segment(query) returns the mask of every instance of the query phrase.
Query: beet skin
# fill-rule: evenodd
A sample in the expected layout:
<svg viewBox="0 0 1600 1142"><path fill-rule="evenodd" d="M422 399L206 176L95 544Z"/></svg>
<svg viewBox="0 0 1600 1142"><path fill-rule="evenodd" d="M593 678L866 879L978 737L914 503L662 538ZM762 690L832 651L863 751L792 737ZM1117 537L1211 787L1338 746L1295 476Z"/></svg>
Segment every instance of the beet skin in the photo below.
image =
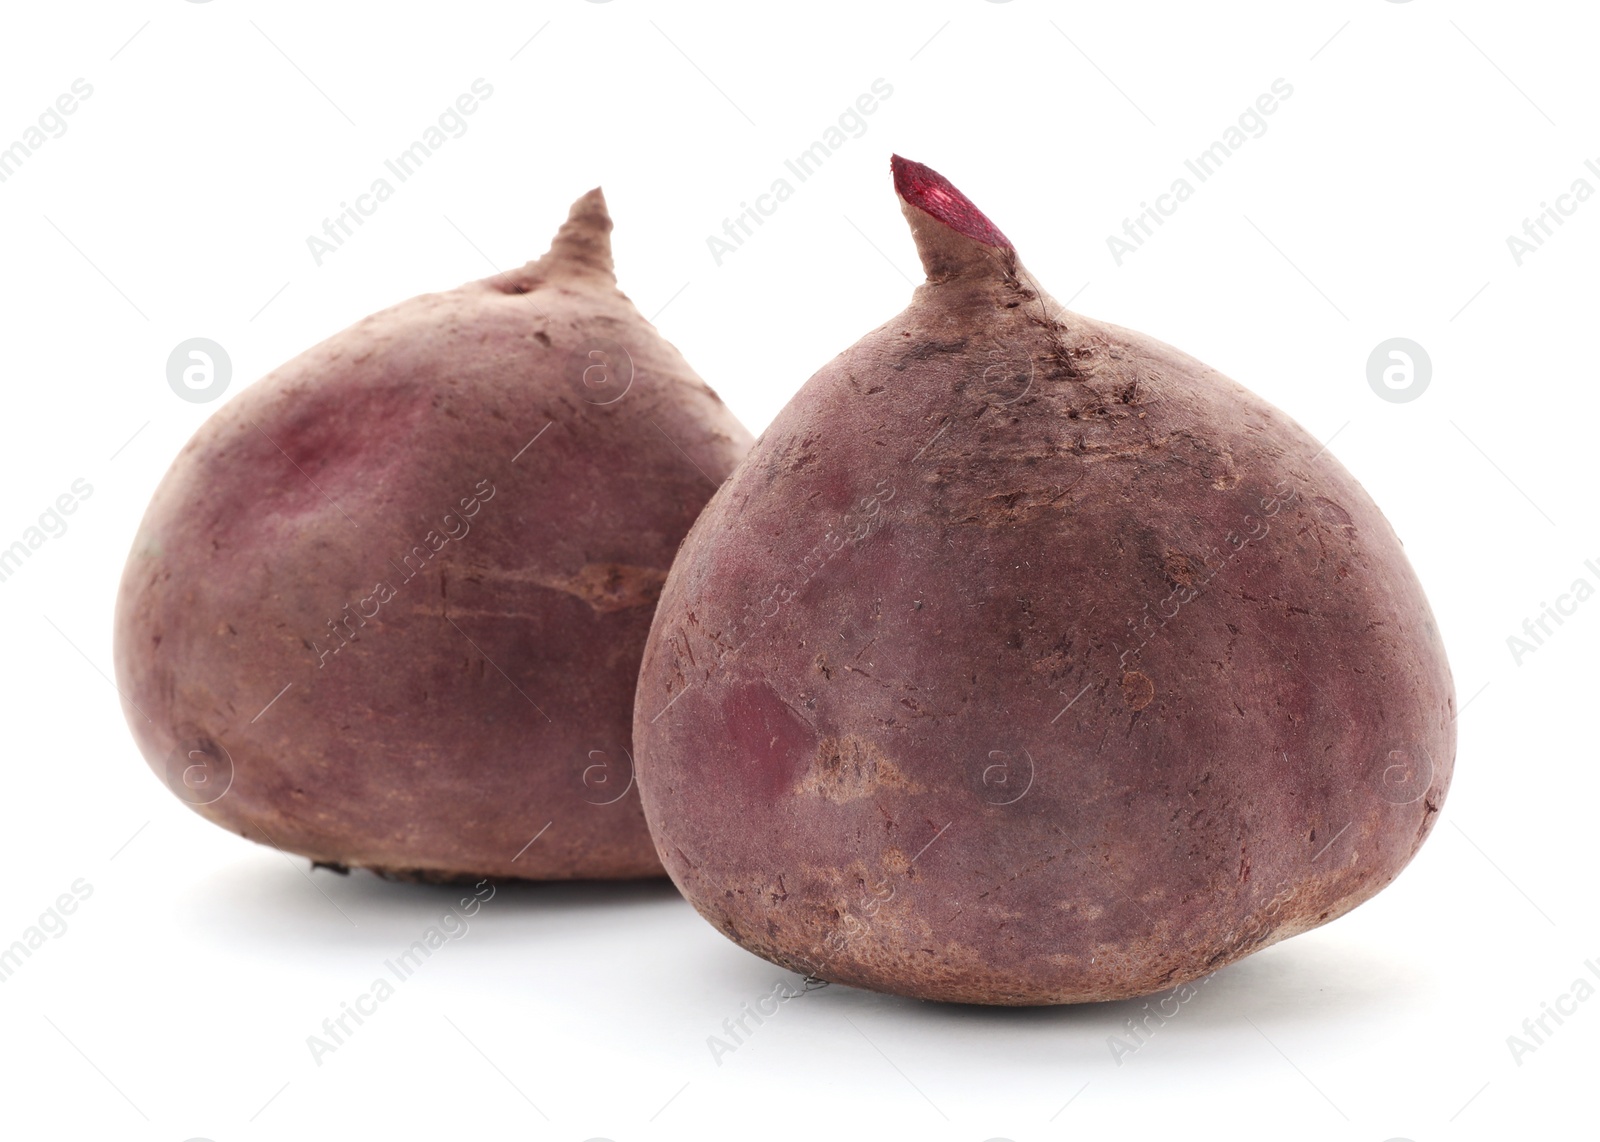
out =
<svg viewBox="0 0 1600 1142"><path fill-rule="evenodd" d="M615 286L605 205L598 189L580 200L545 258L492 278L412 300L370 317L289 362L224 406L184 448L156 492L129 556L117 608L114 658L126 715L145 758L176 794L218 825L315 861L422 879L629 877L661 874L633 786L630 733L633 686L653 607L678 543L715 487L749 446L749 434Z"/></svg>
<svg viewBox="0 0 1600 1142"><path fill-rule="evenodd" d="M1454 756L1454 693L1440 637L1396 533L1349 473L1292 419L1203 364L1147 336L1063 311L1022 266L1006 237L935 171L896 159L896 183L928 276L909 308L824 367L779 415L692 528L669 575L644 656L633 724L643 805L668 873L703 915L743 947L805 975L911 996L996 1005L1118 1000L1174 987L1345 913L1390 883L1423 843L1445 795Z"/></svg>

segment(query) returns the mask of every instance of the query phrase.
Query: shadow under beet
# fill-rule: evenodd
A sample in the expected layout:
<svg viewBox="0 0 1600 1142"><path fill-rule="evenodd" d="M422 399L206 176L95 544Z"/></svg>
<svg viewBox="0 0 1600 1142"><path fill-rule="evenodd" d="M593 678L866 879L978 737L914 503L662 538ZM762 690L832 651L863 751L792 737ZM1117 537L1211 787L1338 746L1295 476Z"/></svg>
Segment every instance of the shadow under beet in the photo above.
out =
<svg viewBox="0 0 1600 1142"><path fill-rule="evenodd" d="M669 879L606 881L485 881L480 885L390 881L360 869L345 874L309 865L308 861L263 849L197 879L176 905L175 922L197 940L290 955L312 949L384 951L414 939L432 926L454 939L462 929L518 932L523 937L610 929L640 922L644 916L689 910Z"/></svg>
<svg viewBox="0 0 1600 1142"><path fill-rule="evenodd" d="M848 1016L864 1029L891 1024L941 1036L976 1037L998 1046L1089 1041L1109 1063L1166 1042L1186 1039L1192 1051L1196 1034L1211 1043L1242 1030L1260 1046L1260 1029L1322 1031L1362 1026L1426 993L1431 978L1424 965L1392 952L1332 938L1308 939L1303 936L1251 956L1188 985L1133 999L1068 1005L1016 1007L945 1003L899 997L833 983L807 992L805 997L819 1015ZM798 985L800 978L757 959L768 975L779 971ZM1123 1041L1121 1051L1108 1041L1112 1035Z"/></svg>

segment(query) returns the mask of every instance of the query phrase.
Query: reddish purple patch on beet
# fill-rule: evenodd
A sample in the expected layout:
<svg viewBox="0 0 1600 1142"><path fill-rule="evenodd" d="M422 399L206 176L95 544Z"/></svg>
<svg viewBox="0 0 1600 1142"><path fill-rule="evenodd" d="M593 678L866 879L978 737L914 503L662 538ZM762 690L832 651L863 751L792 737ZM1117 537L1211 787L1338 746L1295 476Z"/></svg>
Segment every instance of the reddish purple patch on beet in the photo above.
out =
<svg viewBox="0 0 1600 1142"><path fill-rule="evenodd" d="M729 741L735 746L741 763L738 773L746 777L759 794L774 801L789 793L799 774L815 752L817 743L816 732L788 706L770 684L763 681L735 686L722 699L722 713Z"/></svg>
<svg viewBox="0 0 1600 1142"><path fill-rule="evenodd" d="M893 155L891 162L897 193L905 200L954 230L985 245L1010 250L1014 247L1005 236L968 198L939 173L924 165Z"/></svg>

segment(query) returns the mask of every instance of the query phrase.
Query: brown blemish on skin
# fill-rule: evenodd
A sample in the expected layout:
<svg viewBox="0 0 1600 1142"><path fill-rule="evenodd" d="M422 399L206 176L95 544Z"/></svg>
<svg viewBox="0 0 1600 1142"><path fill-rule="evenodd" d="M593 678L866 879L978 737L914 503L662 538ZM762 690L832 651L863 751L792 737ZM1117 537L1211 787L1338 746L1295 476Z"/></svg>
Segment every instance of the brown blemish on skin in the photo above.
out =
<svg viewBox="0 0 1600 1142"><path fill-rule="evenodd" d="M911 861L900 848L890 847L884 850L882 856L882 865L886 873L893 876L903 876L908 874L912 867Z"/></svg>
<svg viewBox="0 0 1600 1142"><path fill-rule="evenodd" d="M1136 671L1123 674L1121 681L1122 692L1125 703L1134 711L1142 710L1153 700L1154 690L1152 681L1142 673Z"/></svg>
<svg viewBox="0 0 1600 1142"><path fill-rule="evenodd" d="M612 563L600 564L587 564L563 584L553 584L584 600L598 613L609 613L636 607L655 605L667 576L666 571L655 568Z"/></svg>
<svg viewBox="0 0 1600 1142"><path fill-rule="evenodd" d="M1331 525L1349 531L1354 531L1354 524L1348 512L1338 504L1324 496L1316 496L1311 498L1323 520Z"/></svg>
<svg viewBox="0 0 1600 1142"><path fill-rule="evenodd" d="M796 792L819 795L837 804L871 796L881 790L891 789L905 794L923 791L872 744L854 737L839 739L828 738L820 742L811 768L796 787Z"/></svg>
<svg viewBox="0 0 1600 1142"><path fill-rule="evenodd" d="M1176 586L1186 589L1192 587L1198 576L1198 572L1204 568L1197 568L1187 555L1175 550L1168 550L1164 556L1163 569L1167 580Z"/></svg>
<svg viewBox="0 0 1600 1142"><path fill-rule="evenodd" d="M584 601L598 614L607 614L639 607L654 606L660 594L668 573L657 568L615 563L585 564L576 574L568 576L554 575L531 569L485 571L474 569L475 582L487 577L503 581L526 583L572 595ZM451 607L448 613L454 617L514 618L526 612L515 610L469 610ZM412 608L419 614L433 613L430 606Z"/></svg>
<svg viewBox="0 0 1600 1142"><path fill-rule="evenodd" d="M1216 472L1211 484L1212 488L1221 491L1229 490L1238 484L1240 477L1235 468L1232 454L1224 451L1219 458L1219 465L1221 470Z"/></svg>

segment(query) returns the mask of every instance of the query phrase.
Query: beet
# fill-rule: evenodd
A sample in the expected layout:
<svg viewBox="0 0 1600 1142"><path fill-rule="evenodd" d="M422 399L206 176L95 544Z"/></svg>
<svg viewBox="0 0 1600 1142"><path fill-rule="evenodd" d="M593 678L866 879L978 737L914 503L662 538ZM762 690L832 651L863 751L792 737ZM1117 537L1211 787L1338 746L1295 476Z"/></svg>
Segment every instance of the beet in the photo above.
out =
<svg viewBox="0 0 1600 1142"><path fill-rule="evenodd" d="M678 543L715 487L749 446L749 434L615 286L605 203L598 189L578 200L547 256L514 271L404 303L365 319L284 365L217 412L184 448L154 496L129 558L116 611L115 664L130 726L146 760L181 798L220 826L324 864L419 879L629 877L661 874L633 786L630 733L633 685L655 601Z"/></svg>
<svg viewBox="0 0 1600 1142"><path fill-rule="evenodd" d="M893 175L927 275L908 309L826 365L799 391L708 505L685 541L663 590L641 669L633 723L641 795L665 868L696 909L749 951L808 976L922 998L1001 1005L1119 1000L1174 987L1345 913L1387 885L1423 844L1446 793L1454 756L1454 691L1439 634L1394 530L1349 473L1292 419L1200 362L1144 335L1064 311L1025 269L1002 232L935 171L896 157Z"/></svg>

